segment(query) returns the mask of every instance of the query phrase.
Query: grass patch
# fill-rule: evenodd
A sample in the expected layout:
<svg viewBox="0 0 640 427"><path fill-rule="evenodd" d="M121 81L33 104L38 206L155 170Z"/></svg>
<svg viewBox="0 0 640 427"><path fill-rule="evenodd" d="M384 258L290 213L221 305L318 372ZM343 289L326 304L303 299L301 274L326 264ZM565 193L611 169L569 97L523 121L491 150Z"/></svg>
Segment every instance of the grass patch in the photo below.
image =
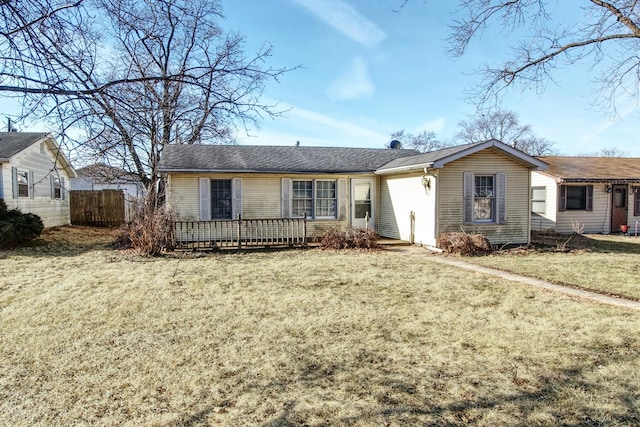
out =
<svg viewBox="0 0 640 427"><path fill-rule="evenodd" d="M142 259L110 251L97 236L93 243L59 245L54 252L55 243L2 253L0 264L0 416L1 425L258 425L262 426L327 425L555 425L634 425L640 423L640 318L637 313L581 301L430 263L427 259L383 251L370 253L308 250Z"/></svg>
<svg viewBox="0 0 640 427"><path fill-rule="evenodd" d="M467 261L557 283L565 284L607 294L621 296L640 301L640 238L611 235L575 235L569 240L569 236L541 235L534 238L534 248L527 250L502 251L496 254L481 257L465 258Z"/></svg>

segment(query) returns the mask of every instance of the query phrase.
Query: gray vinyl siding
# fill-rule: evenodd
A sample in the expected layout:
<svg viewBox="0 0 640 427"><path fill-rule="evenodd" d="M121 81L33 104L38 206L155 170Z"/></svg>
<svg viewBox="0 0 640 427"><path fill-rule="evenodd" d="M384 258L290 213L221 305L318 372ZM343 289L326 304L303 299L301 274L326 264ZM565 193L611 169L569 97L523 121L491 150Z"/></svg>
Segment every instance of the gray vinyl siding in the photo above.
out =
<svg viewBox="0 0 640 427"><path fill-rule="evenodd" d="M10 209L19 209L23 212L37 214L42 220L45 227L64 225L70 224L69 201L69 193L68 193L70 178L66 171L55 166L56 158L54 154L44 142L38 142L13 156L8 164L2 164L2 177L0 181L3 187L1 192L5 201ZM33 177L33 182L29 183L29 191L33 193L33 197L22 197L14 198L12 188L13 184L12 173L12 166L21 171L28 171ZM51 174L55 174L64 180L64 199L51 199Z"/></svg>
<svg viewBox="0 0 640 427"><path fill-rule="evenodd" d="M439 171L437 210L438 214L437 233L464 231L468 233L480 233L489 239L492 244L517 244L528 243L530 239L530 170L519 162L493 149L486 149L450 163ZM471 172L477 175L494 175L501 172L506 174L506 222L500 225L496 223L463 225L464 214L463 177L465 172Z"/></svg>

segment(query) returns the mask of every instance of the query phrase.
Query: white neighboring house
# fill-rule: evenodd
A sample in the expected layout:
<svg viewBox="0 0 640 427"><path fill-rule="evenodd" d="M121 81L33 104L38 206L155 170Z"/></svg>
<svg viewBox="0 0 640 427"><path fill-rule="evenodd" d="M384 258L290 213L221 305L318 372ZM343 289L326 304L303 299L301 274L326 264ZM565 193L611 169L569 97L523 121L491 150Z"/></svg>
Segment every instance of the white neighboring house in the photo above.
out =
<svg viewBox="0 0 640 427"><path fill-rule="evenodd" d="M545 230L550 229L563 234L576 232L593 234L598 233L608 234L627 231L635 234L640 232L640 158L600 157L549 157L537 157L548 165L547 171L533 171L531 181L531 229L536 230Z"/></svg>
<svg viewBox="0 0 640 427"><path fill-rule="evenodd" d="M70 179L77 175L55 141L52 135L47 133L34 133L0 132L0 198L5 201L9 209L19 209L24 213L32 213L38 215L46 227L70 224L70 209L68 193Z"/></svg>
<svg viewBox="0 0 640 427"><path fill-rule="evenodd" d="M115 167L99 163L77 169L77 177L71 180L71 190L123 190L125 194L134 198L143 198L146 192L144 185L138 176L134 174Z"/></svg>

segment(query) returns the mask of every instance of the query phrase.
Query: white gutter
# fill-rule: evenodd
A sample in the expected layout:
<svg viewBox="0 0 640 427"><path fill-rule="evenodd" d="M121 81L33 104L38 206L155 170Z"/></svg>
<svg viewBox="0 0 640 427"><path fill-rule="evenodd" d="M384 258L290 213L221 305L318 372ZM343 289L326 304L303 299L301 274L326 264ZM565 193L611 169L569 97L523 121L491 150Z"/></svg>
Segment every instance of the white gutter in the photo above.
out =
<svg viewBox="0 0 640 427"><path fill-rule="evenodd" d="M375 170L377 171L373 172L377 175L382 175L395 173L408 171L429 169L433 168L433 162L428 163L417 164L392 168Z"/></svg>

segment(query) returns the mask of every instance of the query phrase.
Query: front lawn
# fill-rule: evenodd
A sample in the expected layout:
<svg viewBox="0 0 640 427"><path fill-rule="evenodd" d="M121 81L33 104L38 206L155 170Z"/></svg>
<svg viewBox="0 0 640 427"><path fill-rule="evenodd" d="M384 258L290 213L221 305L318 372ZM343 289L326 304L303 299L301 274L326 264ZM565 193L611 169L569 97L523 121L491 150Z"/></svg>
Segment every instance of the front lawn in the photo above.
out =
<svg viewBox="0 0 640 427"><path fill-rule="evenodd" d="M105 248L103 240L79 243L63 230L42 244L0 254L0 425L255 425L259 426L392 425L640 425L640 313L578 300L430 262L427 256L386 251L373 253L308 250L142 259Z"/></svg>
<svg viewBox="0 0 640 427"><path fill-rule="evenodd" d="M628 237L616 235L597 235L547 236L541 235L535 241L538 251L506 251L487 256L475 257L465 257L464 260L479 264L558 283L574 286L607 294L622 296L640 301L640 237Z"/></svg>

